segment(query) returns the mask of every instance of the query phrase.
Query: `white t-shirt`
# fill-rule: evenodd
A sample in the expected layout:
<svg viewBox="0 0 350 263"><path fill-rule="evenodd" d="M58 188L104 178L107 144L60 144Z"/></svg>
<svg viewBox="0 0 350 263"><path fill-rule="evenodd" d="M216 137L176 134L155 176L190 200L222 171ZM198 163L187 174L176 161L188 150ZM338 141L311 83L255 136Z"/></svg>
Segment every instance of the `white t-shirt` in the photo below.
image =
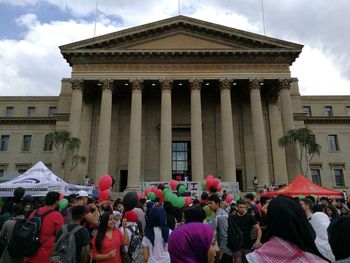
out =
<svg viewBox="0 0 350 263"><path fill-rule="evenodd" d="M147 262L148 263L170 263L170 256L168 252L168 244L165 244L165 247L164 245L164 241L163 241L161 229L158 227L154 227L155 238L154 243L154 248L153 246L149 239L145 236L144 236L142 241L142 245L145 246L149 247L149 258ZM169 237L171 233L171 232L170 228L169 231Z"/></svg>

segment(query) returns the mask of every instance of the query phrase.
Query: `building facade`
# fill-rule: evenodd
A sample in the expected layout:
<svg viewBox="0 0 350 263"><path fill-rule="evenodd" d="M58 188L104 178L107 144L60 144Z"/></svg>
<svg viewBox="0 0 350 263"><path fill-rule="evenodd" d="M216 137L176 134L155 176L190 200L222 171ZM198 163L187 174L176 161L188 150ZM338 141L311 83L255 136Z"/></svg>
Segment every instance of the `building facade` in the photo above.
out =
<svg viewBox="0 0 350 263"><path fill-rule="evenodd" d="M313 159L310 166L312 180L325 186L346 190L350 183L349 175L346 168L350 166L350 96L300 96L297 79L291 76L290 67L302 50L301 45L234 29L182 16L172 18L77 42L59 47L63 56L72 68L71 78L62 79L61 94L57 97L0 97L1 144L0 149L0 175L15 170L23 171L40 159L57 174L70 182L81 183L86 175L96 180L102 175L108 173L116 179L116 190L136 189L141 181L167 181L177 175L188 176L191 181L202 181L207 174L220 176L223 181L239 181L242 191L252 187L252 178L257 175L260 185L273 183L281 184L294 178L299 172L294 149L281 149L277 140L293 128L308 127L315 133L316 140L322 147L321 155ZM86 157L86 162L77 166L73 171L69 169L69 155L61 164L54 146L48 142L46 134L55 130L67 130L82 141L78 153Z"/></svg>

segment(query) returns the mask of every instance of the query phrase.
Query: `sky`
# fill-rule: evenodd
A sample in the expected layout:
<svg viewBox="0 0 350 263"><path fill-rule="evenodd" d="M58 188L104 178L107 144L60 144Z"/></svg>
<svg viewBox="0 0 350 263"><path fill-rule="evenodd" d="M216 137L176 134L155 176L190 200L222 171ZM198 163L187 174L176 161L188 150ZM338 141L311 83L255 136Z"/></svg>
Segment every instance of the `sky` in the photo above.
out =
<svg viewBox="0 0 350 263"><path fill-rule="evenodd" d="M302 95L350 95L350 21L349 16L350 0L326 0L309 1L301 0L181 0L180 5L178 0L96 0L52 0L0 0L0 96L59 96L62 78L70 77L71 69L62 56L58 46L93 37L96 23L96 32L97 36L175 16L180 12L183 15L263 35L265 30L266 35L304 45L303 51L291 68L292 77L299 78L299 88Z"/></svg>

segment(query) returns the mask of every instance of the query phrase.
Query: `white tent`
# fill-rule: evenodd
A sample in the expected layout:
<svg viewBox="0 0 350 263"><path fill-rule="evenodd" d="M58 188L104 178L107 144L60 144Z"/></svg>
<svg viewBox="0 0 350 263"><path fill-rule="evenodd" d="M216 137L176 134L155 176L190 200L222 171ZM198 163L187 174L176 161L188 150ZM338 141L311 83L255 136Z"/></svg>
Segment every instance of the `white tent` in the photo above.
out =
<svg viewBox="0 0 350 263"><path fill-rule="evenodd" d="M58 177L40 161L37 163L23 174L12 180L0 184L0 197L12 197L14 189L18 187L24 187L26 195L37 196L45 196L48 192L53 191L59 192L65 195L76 193L81 190L86 190L91 196L93 187L75 185L67 183Z"/></svg>

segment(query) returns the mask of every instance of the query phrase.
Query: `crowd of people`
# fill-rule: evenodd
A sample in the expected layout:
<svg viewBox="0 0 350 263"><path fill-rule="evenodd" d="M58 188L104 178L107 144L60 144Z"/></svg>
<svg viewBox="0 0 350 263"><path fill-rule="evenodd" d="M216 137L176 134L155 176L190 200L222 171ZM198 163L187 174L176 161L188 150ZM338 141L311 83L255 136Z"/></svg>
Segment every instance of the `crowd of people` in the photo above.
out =
<svg viewBox="0 0 350 263"><path fill-rule="evenodd" d="M1 256L0 263L16 263L83 262L122 263L127 262L146 263L234 263L247 262L251 263L298 262L350 262L350 219L349 204L342 199L334 200L323 197L319 200L313 196L308 196L302 199L280 196L273 198L262 197L258 200L254 194L250 193L230 203L225 203L225 195L203 193L200 200L194 200L190 206L182 208L173 207L172 203L158 198L152 201L145 198L139 198L134 205L130 205L129 200L123 199L99 201L91 199L86 191L81 191L77 194L68 196L69 205L63 209L59 209L60 194L56 192L49 192L44 199L27 196L22 189L16 190L13 197L5 201L1 208L0 227L0 247ZM19 227L30 222L39 227L38 237L39 245L29 253L25 248L26 244L15 246ZM39 218L39 225L35 218Z"/></svg>

